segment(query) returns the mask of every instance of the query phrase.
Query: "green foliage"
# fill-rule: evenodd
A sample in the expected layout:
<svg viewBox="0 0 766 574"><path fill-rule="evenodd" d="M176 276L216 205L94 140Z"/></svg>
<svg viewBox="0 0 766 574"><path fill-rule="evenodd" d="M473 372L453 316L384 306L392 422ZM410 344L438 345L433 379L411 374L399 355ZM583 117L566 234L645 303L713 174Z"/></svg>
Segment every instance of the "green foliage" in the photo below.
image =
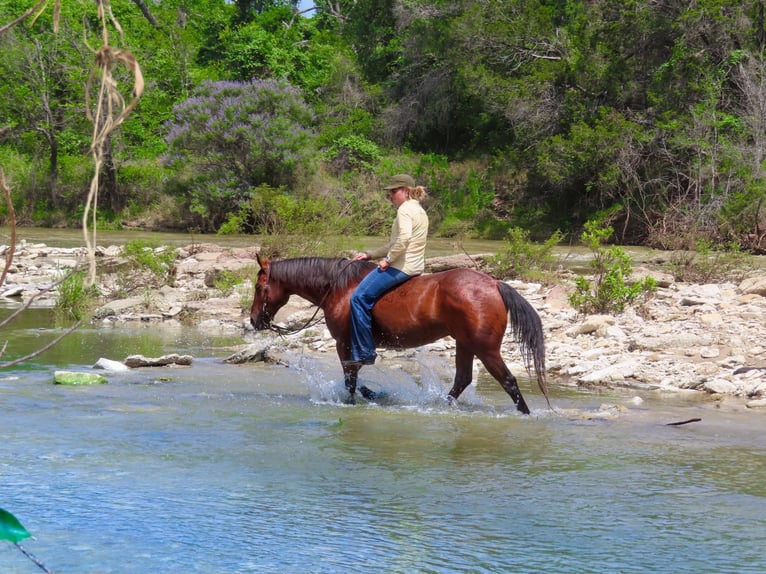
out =
<svg viewBox="0 0 766 574"><path fill-rule="evenodd" d="M462 239L471 235L474 229L474 225L472 221L468 221L460 218L455 215L449 214L451 215L444 216L439 225L438 230L438 235L442 237L451 238L460 238Z"/></svg>
<svg viewBox="0 0 766 574"><path fill-rule="evenodd" d="M628 279L632 271L630 259L627 253L618 246L603 247L603 243L611 237L613 230L610 226L604 227L597 219L587 222L581 237L582 242L591 250L593 258L590 263L595 275L593 282L580 275L576 279L575 291L570 294L569 300L573 307L585 314L598 313L621 313L626 305L632 303L639 295L653 292L656 288L656 282L650 277L630 284Z"/></svg>
<svg viewBox="0 0 766 574"><path fill-rule="evenodd" d="M83 319L93 307L98 296L98 290L96 286L87 287L85 283L86 275L85 271L75 271L59 284L57 291L57 297L54 307L54 311L57 321L64 323Z"/></svg>
<svg viewBox="0 0 766 574"><path fill-rule="evenodd" d="M721 210L722 226L728 236L738 238L737 244L746 249L751 249L766 252L766 235L761 230L766 229L766 180L760 173L760 168L755 168L758 173L748 176L741 190L729 195Z"/></svg>
<svg viewBox="0 0 766 574"><path fill-rule="evenodd" d="M227 270L223 270L217 273L213 281L213 287L220 292L222 297L227 297L233 293L237 285L241 284L243 280L237 273Z"/></svg>
<svg viewBox="0 0 766 574"><path fill-rule="evenodd" d="M153 284L160 286L173 283L175 275L175 267L176 253L174 249L160 246L154 243L144 240L132 240L123 245L123 255L128 261L133 272L148 271L153 279Z"/></svg>
<svg viewBox="0 0 766 574"><path fill-rule="evenodd" d="M752 265L738 243L734 242L721 246L716 246L710 240L698 239L695 243L695 251L677 250L671 254L669 265L674 278L678 281L693 283L707 283L723 281L741 281L750 269Z"/></svg>
<svg viewBox="0 0 766 574"><path fill-rule="evenodd" d="M279 233L293 234L298 233L321 233L333 226L343 229L343 219L342 210L336 198L332 197L323 198L315 197L296 197L287 193L284 189L267 186L261 186L254 190L247 208L247 213L253 227L251 231L268 234Z"/></svg>
<svg viewBox="0 0 766 574"><path fill-rule="evenodd" d="M381 154L379 146L366 138L355 135L349 135L337 139L330 148L325 151L324 155L325 161L329 163L335 173L340 174L349 170L372 170L375 164L380 160Z"/></svg>
<svg viewBox="0 0 766 574"><path fill-rule="evenodd" d="M47 574L53 573L36 557L30 552L21 546L20 541L32 536L14 515L0 507L0 540L6 540L14 544L20 550L22 554L28 558L41 570Z"/></svg>
<svg viewBox="0 0 766 574"><path fill-rule="evenodd" d="M30 160L11 146L5 145L0 145L0 166L3 170L7 184L11 190L11 195L14 207L17 212L22 211L28 196L28 191L31 184L31 180L34 176L34 167ZM0 204L0 216L5 217L8 212L6 204L3 200Z"/></svg>
<svg viewBox="0 0 766 574"><path fill-rule="evenodd" d="M502 249L497 252L489 261L495 275L502 278L517 278L525 280L539 280L544 278L554 270L558 259L551 252L563 240L563 234L557 231L541 244L536 244L529 240L529 232L516 227L509 230Z"/></svg>
<svg viewBox="0 0 766 574"><path fill-rule="evenodd" d="M358 232L353 219L349 217L347 205L338 197L330 196L322 198L309 196L297 197L289 194L283 189L262 185L253 191L250 202L230 217L220 230L219 234L257 233L264 236L262 242L265 251L275 256L296 256L308 253L316 254L337 255L345 234L350 236L349 230L353 229Z"/></svg>
<svg viewBox="0 0 766 574"><path fill-rule="evenodd" d="M701 0L688 6L635 0L591 2L461 2L364 0L317 4L311 18L297 14L295 2L209 2L202 0L172 0L147 4L158 25L152 25L132 1L110 6L125 33L110 39L136 56L148 85L142 99L110 143L118 179L117 202L98 205L112 210L107 226L117 228L125 215L154 224L229 233L270 228L263 219L279 220L278 233L308 225L283 223L293 208L286 202L276 216L255 215L249 204L264 184L297 201L337 201L339 231L375 235L388 226L390 213L372 190L379 179L404 170L428 187L432 230L445 236L502 237L510 226L520 226L544 237L553 229L574 230L601 208L620 202L624 211L612 222L620 235L614 241L658 244L690 227L703 237L732 239L752 251L766 249L762 166L766 153L763 131L763 53L758 4L726 0ZM0 150L21 220L42 225L77 225L91 167L87 152L92 126L83 113L83 89L93 61L92 46L99 32L91 3L62 3L60 31L52 33L52 10L0 36L0 145L19 157ZM28 7L21 1L0 4L0 25L11 21ZM158 222L153 207L164 202L160 194L174 198L172 217ZM239 80L238 95L228 88L213 94L220 80ZM314 135L327 156L318 166ZM129 81L123 69L116 78L121 87ZM248 92L255 84L263 88L259 96Z"/></svg>
<svg viewBox="0 0 766 574"><path fill-rule="evenodd" d="M616 111L604 108L592 123L579 122L570 126L568 133L554 135L539 146L538 165L540 172L550 183L552 189L561 190L579 189L583 191L577 202L591 210L598 209L615 201L621 201L623 196L633 188L635 172L620 168L633 165L633 155L639 153L648 138L643 127L627 119ZM567 199L566 190L561 197Z"/></svg>
<svg viewBox="0 0 766 574"><path fill-rule="evenodd" d="M128 214L140 214L146 211L147 207L160 199L166 173L156 160L142 160L134 162L127 162L121 165L118 170L118 186L121 193L130 198L127 209Z"/></svg>
<svg viewBox="0 0 766 574"><path fill-rule="evenodd" d="M205 82L193 97L173 107L174 120L168 136L169 164L180 170L179 180L173 190L187 201L191 211L197 214L199 226L205 231L214 231L227 217L247 203L254 188L264 184L272 186L294 185L300 173L311 161L313 135L309 127L312 120L311 111L296 90L284 81L254 81L249 83L227 82Z"/></svg>
<svg viewBox="0 0 766 574"><path fill-rule="evenodd" d="M396 69L402 50L402 37L396 33L396 20L394 12L394 2L390 0L375 1L353 2L349 7L348 18L341 30L349 45L355 46L358 53L358 61L362 72L367 80L371 82L385 82Z"/></svg>
<svg viewBox="0 0 766 574"><path fill-rule="evenodd" d="M216 272L213 278L212 285L220 294L221 297L228 297L237 292L239 299L239 303L242 310L248 310L251 304L254 296L254 288L251 279L257 275L258 269L256 266L247 266L234 270L220 270Z"/></svg>
<svg viewBox="0 0 766 574"><path fill-rule="evenodd" d="M282 79L299 88L308 96L327 84L335 66L339 53L337 37L319 34L313 18L294 18L291 7L283 5L270 8L252 19L235 27L228 27L221 31L219 38L222 48L218 56L222 60L231 79L246 81L256 78Z"/></svg>

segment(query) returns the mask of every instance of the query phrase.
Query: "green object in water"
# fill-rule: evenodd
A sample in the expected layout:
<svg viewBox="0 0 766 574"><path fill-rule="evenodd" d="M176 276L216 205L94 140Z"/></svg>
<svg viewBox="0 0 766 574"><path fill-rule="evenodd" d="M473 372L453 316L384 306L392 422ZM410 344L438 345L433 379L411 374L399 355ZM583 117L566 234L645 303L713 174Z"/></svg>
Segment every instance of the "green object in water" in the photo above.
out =
<svg viewBox="0 0 766 574"><path fill-rule="evenodd" d="M31 535L23 526L15 516L4 509L0 508L0 540L7 540L14 544L20 551L43 571L47 574L53 574L39 559L30 552L20 545L20 541L30 537Z"/></svg>
<svg viewBox="0 0 766 574"><path fill-rule="evenodd" d="M101 375L93 373L76 372L68 371L56 371L54 374L54 381L56 384L69 385L94 385L107 383L106 378Z"/></svg>
<svg viewBox="0 0 766 574"><path fill-rule="evenodd" d="M9 512L1 508L0 509L0 540L6 540L15 544L22 540L30 537L31 535L23 526L15 516Z"/></svg>

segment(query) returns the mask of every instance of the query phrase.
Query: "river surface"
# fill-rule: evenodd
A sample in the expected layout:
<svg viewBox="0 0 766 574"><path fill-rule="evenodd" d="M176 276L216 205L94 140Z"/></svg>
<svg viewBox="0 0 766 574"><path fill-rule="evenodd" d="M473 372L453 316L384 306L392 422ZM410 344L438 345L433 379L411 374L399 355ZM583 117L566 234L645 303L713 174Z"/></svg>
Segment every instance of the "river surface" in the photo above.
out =
<svg viewBox="0 0 766 574"><path fill-rule="evenodd" d="M734 399L717 405L694 395L662 395L629 391L578 391L553 383L554 414L548 411L539 392L523 379L521 388L534 414L518 415L496 382L483 377L463 395L459 409L444 404L452 364L421 352L407 360L409 375L395 363L365 367L361 379L388 396L378 404L343 405L340 370L334 358L295 355L292 367L257 364L237 366L221 362L242 338L156 327L84 328L29 364L0 372L0 506L16 515L36 538L21 543L56 574L369 573L708 572L763 573L766 566L766 413L747 410ZM87 370L100 356L120 360L136 351L152 356L173 352L194 354L192 367L138 369L108 376L108 384L86 388L52 385L54 369ZM51 311L36 308L6 335L8 360L51 338ZM17 574L40 571L11 544L0 542L0 573ZM627 410L611 420L599 417L602 403L626 405ZM703 419L680 427L666 424L691 418Z"/></svg>
<svg viewBox="0 0 766 574"><path fill-rule="evenodd" d="M519 381L533 415L519 415L497 383L483 376L462 395L458 409L444 403L453 367L449 360L418 352L401 363L385 361L362 370L362 382L387 394L378 404L344 405L340 368L335 357L294 355L291 367L257 364L235 366L221 362L243 338L182 327L135 326L129 327L84 327L30 363L0 371L0 506L16 515L35 538L21 543L56 574L415 573L766 573L766 412L745 409L741 400L714 403L697 394L662 394L629 390L576 390L552 381L553 413L527 378ZM99 357L121 360L133 353L155 356L173 352L194 355L192 367L138 369L108 376L108 385L69 387L52 384L54 370L89 370ZM50 309L32 309L1 336L8 341L3 361L20 356L52 339L56 333ZM27 574L41 571L12 545L0 541L0 574ZM613 418L602 417L604 404L623 405L625 410ZM666 424L693 418L702 420L677 427Z"/></svg>

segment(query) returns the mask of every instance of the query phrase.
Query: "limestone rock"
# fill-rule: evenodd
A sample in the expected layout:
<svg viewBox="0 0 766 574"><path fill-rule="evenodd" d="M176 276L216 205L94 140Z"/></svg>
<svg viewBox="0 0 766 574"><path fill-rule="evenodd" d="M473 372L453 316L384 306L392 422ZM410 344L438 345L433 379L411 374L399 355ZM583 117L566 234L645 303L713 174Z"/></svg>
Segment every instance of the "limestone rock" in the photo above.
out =
<svg viewBox="0 0 766 574"><path fill-rule="evenodd" d="M273 362L273 360L269 354L270 345L263 345L259 343L254 343L244 348L225 358L222 362L233 364L239 364L251 362Z"/></svg>
<svg viewBox="0 0 766 574"><path fill-rule="evenodd" d="M191 355L169 354L154 358L146 357L142 355L130 355L125 359L124 364L131 368L147 367L168 366L178 365L183 366L188 366L192 364L193 358Z"/></svg>
<svg viewBox="0 0 766 574"><path fill-rule="evenodd" d="M124 363L117 361L104 358L99 358L97 362L93 366L94 369L99 369L108 371L113 372L124 372L129 371L129 367L124 364Z"/></svg>
<svg viewBox="0 0 766 574"><path fill-rule="evenodd" d="M747 278L740 283L739 288L744 294L757 294L766 297L766 275L759 276Z"/></svg>

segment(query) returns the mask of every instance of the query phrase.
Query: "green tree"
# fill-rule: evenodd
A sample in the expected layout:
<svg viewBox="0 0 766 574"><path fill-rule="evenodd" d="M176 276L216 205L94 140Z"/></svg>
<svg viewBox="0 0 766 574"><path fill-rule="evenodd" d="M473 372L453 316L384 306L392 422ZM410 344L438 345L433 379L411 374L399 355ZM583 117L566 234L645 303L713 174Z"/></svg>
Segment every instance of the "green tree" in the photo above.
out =
<svg viewBox="0 0 766 574"><path fill-rule="evenodd" d="M4 80L0 85L0 126L4 127L3 140L23 153L41 167L35 178L30 178L30 187L22 191L27 203L20 208L32 208L40 201L54 207L64 206L64 196L59 180L62 157L70 155L82 155L86 150L90 130L83 112L84 86L92 57L80 43L78 33L69 26L62 26L58 33L53 33L51 21L38 21L34 27L16 27L0 36L0 50L4 54L0 61L0 76ZM0 18L10 18L9 12L0 12ZM34 181L44 182L41 186Z"/></svg>
<svg viewBox="0 0 766 574"><path fill-rule="evenodd" d="M194 96L175 106L168 136L168 162L179 174L172 189L196 216L195 225L206 231L215 231L227 218L249 202L251 190L264 184L275 187L294 185L312 160L314 135L311 129L312 113L297 90L284 81L259 80L251 82L204 82Z"/></svg>
<svg viewBox="0 0 766 574"><path fill-rule="evenodd" d="M260 11L245 23L227 28L219 34L221 49L220 57L231 80L248 81L255 79L281 79L302 90L306 99L311 101L316 99L316 95L327 84L340 52L337 39L321 33L313 19L296 17L294 8L287 5L279 5Z"/></svg>

